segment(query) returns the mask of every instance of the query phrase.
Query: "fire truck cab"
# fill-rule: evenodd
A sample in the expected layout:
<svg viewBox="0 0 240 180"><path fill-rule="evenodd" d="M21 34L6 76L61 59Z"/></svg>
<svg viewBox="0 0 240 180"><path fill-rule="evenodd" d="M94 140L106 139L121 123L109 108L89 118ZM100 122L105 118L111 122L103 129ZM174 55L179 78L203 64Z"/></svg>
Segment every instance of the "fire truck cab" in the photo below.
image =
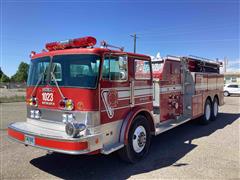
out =
<svg viewBox="0 0 240 180"><path fill-rule="evenodd" d="M97 153L108 154L118 150L120 156L125 160L133 163L144 157L148 152L152 135L156 135L175 127L194 118L201 117L201 122L207 124L212 120L216 120L218 113L218 106L223 104L223 76L219 74L219 63L205 60L197 57L168 57L153 62L149 56L125 52L121 49L117 50L110 49L111 45L103 41L101 49L94 47L96 39L92 37L86 37L60 42L46 43L46 49L39 53L32 52L26 93L27 105L27 120L23 122L16 122L9 125L8 134L10 138L24 144L44 149L48 151L70 154L93 154Z"/></svg>

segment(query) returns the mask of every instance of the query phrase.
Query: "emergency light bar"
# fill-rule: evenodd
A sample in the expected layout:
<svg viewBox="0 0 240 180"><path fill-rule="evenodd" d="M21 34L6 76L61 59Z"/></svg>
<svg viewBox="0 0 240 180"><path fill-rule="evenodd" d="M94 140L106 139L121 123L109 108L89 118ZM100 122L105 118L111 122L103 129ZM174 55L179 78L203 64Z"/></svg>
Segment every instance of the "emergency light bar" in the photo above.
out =
<svg viewBox="0 0 240 180"><path fill-rule="evenodd" d="M91 47L95 45L97 41L96 40L94 37L88 36L86 37L85 37L73 39L68 40L64 41L59 41L48 43L46 45L46 49L50 51L66 49L73 48L82 48Z"/></svg>

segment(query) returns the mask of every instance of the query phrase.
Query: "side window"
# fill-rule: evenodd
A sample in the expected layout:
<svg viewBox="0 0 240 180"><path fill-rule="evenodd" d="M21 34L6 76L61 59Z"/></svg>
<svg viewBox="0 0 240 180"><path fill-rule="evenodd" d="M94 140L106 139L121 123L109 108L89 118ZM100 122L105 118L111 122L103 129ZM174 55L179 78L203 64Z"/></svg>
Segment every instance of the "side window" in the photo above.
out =
<svg viewBox="0 0 240 180"><path fill-rule="evenodd" d="M106 56L103 63L102 74L102 79L106 80L117 81L125 81L128 79L127 64L127 56Z"/></svg>
<svg viewBox="0 0 240 180"><path fill-rule="evenodd" d="M150 61L140 60L135 59L134 63L135 77L136 80L146 80L151 79L150 65Z"/></svg>
<svg viewBox="0 0 240 180"><path fill-rule="evenodd" d="M232 88L238 88L238 85L230 85L227 87Z"/></svg>

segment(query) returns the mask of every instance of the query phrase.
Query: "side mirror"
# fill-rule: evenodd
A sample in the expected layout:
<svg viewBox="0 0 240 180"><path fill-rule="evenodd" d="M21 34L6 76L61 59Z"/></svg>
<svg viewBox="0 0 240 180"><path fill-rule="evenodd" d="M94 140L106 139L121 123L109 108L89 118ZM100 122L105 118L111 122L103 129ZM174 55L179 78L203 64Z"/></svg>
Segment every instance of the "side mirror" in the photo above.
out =
<svg viewBox="0 0 240 180"><path fill-rule="evenodd" d="M119 62L119 66L122 68L125 68L127 63L127 56L119 56L119 60L118 58Z"/></svg>
<svg viewBox="0 0 240 180"><path fill-rule="evenodd" d="M120 80L126 80L126 78L127 76L125 71L120 71Z"/></svg>

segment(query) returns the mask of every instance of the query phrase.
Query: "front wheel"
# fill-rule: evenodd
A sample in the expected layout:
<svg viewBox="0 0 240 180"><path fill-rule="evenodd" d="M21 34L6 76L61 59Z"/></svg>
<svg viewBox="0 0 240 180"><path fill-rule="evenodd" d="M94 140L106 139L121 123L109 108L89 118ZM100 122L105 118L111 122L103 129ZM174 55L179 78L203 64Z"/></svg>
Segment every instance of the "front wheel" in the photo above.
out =
<svg viewBox="0 0 240 180"><path fill-rule="evenodd" d="M130 128L128 135L128 144L124 146L125 147L119 150L119 157L125 161L132 163L135 163L140 160L147 155L147 154L149 150L151 138L150 129L149 123L145 116L139 115L134 119L133 123Z"/></svg>

